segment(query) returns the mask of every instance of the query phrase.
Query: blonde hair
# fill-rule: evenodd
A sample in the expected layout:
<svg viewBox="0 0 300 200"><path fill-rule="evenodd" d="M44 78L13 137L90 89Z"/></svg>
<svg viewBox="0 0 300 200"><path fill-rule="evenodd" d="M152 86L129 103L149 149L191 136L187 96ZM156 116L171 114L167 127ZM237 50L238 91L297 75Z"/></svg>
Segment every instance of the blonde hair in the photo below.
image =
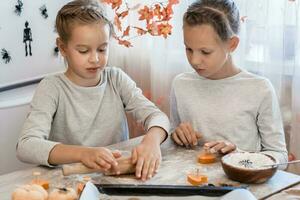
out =
<svg viewBox="0 0 300 200"><path fill-rule="evenodd" d="M59 36L63 42L67 42L70 39L72 26L77 23L83 25L96 23L100 22L104 22L105 24L109 25L110 31L110 36L114 34L114 30L112 22L108 18L103 8L98 1L94 0L75 0L68 3L61 8L58 12L56 17L55 28Z"/></svg>

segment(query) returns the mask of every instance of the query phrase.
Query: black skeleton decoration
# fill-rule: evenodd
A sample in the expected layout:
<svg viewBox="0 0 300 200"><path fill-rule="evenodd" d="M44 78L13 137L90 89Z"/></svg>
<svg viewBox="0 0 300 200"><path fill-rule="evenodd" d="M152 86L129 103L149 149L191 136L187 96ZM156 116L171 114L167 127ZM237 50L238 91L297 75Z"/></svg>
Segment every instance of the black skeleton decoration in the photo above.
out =
<svg viewBox="0 0 300 200"><path fill-rule="evenodd" d="M2 48L1 50L1 54L3 61L4 59L5 64L7 64L11 61L11 57L9 53L6 49Z"/></svg>
<svg viewBox="0 0 300 200"><path fill-rule="evenodd" d="M49 17L48 16L46 5L44 5L39 8L39 9L41 13L41 14L45 19Z"/></svg>
<svg viewBox="0 0 300 200"><path fill-rule="evenodd" d="M54 49L54 56L56 56L57 57L59 53L59 48L56 46Z"/></svg>
<svg viewBox="0 0 300 200"><path fill-rule="evenodd" d="M23 43L25 43L25 56L28 56L28 47L29 49L29 55L32 56L31 45L32 40L33 42L32 38L32 35L31 28L28 27L29 24L27 20L25 23L25 26L23 34Z"/></svg>
<svg viewBox="0 0 300 200"><path fill-rule="evenodd" d="M21 0L17 0L17 5L15 5L15 11L14 11L19 17L21 15L23 8L23 2Z"/></svg>

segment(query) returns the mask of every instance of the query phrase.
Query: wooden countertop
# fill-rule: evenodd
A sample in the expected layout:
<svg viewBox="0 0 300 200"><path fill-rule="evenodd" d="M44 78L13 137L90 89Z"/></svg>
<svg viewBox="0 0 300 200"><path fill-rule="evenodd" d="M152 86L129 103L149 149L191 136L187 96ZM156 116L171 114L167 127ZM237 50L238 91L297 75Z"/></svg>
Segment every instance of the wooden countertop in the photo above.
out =
<svg viewBox="0 0 300 200"><path fill-rule="evenodd" d="M200 146L193 149L187 149L174 145L173 142L168 139L162 146L163 161L162 162L158 173L151 179L145 182L138 180L132 175L114 177L104 176L98 173L90 174L88 175L97 183L135 184L157 184L180 185L188 185L186 178L186 174L190 172L195 172L198 168L201 173L207 174L210 183L216 184L223 183L235 185L240 185L240 183L229 180L224 173L219 162L213 164L205 165L197 163L196 156L201 150ZM54 187L64 187L69 186L76 188L76 184L86 175L74 175L63 177L61 168L34 167L24 170L22 170L0 176L0 194L1 200L6 200L11 199L11 194L17 186L30 182L33 178L32 173L37 171L41 172L40 178L50 180L50 189ZM283 171L278 170L274 176L268 181L262 184L250 184L248 189L259 199L264 199L278 192L295 185L300 182L300 176ZM139 137L134 139L109 146L110 149L118 149L122 151L130 152L131 148L140 142L141 137ZM215 197L193 196L188 197L184 197L184 199L220 199ZM170 197L140 197L136 199L170 199ZM103 199L131 199L128 197L110 197L103 194ZM172 197L172 199L176 198L178 197Z"/></svg>

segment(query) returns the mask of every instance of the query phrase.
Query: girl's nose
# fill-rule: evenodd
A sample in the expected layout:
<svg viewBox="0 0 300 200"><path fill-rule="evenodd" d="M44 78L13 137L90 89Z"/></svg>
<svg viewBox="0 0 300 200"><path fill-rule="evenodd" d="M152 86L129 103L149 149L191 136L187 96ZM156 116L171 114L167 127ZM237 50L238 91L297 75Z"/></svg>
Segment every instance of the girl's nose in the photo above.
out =
<svg viewBox="0 0 300 200"><path fill-rule="evenodd" d="M92 62L96 63L99 62L100 58L99 60L99 54L97 53L95 53L91 55L89 61Z"/></svg>
<svg viewBox="0 0 300 200"><path fill-rule="evenodd" d="M202 60L202 56L199 54L194 53L191 57L190 61L193 66L201 66Z"/></svg>

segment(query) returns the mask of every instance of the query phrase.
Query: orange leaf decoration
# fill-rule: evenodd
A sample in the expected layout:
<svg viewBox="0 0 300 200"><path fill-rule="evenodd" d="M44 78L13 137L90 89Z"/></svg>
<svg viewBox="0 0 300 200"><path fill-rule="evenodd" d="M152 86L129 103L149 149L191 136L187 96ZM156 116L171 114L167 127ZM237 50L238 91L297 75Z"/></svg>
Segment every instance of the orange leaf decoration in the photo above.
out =
<svg viewBox="0 0 300 200"><path fill-rule="evenodd" d="M149 33L154 36L154 35L158 35L158 27L156 23L150 23L152 24L147 24L147 27L146 27Z"/></svg>
<svg viewBox="0 0 300 200"><path fill-rule="evenodd" d="M118 16L115 16L114 21L114 23L119 31L123 31L122 30L121 22Z"/></svg>
<svg viewBox="0 0 300 200"><path fill-rule="evenodd" d="M125 11L119 14L118 16L122 18L124 18L128 15L129 11L127 11L129 10Z"/></svg>
<svg viewBox="0 0 300 200"><path fill-rule="evenodd" d="M124 45L126 47L132 47L132 45L128 40L124 40L118 39L118 43L121 45Z"/></svg>
<svg viewBox="0 0 300 200"><path fill-rule="evenodd" d="M122 0L102 0L102 2L109 4L111 4L112 9L118 9L122 4L123 3Z"/></svg>
<svg viewBox="0 0 300 200"><path fill-rule="evenodd" d="M158 3L157 5L156 3L155 8L153 11L153 13L156 17L157 16L158 19L161 19L162 18L161 7Z"/></svg>
<svg viewBox="0 0 300 200"><path fill-rule="evenodd" d="M178 4L179 2L179 0L169 0L169 4L172 5Z"/></svg>
<svg viewBox="0 0 300 200"><path fill-rule="evenodd" d="M172 17L173 13L173 6L179 3L179 0L155 0L151 4L145 5L138 3L130 7L126 0L98 0L109 5L112 9L115 15L114 20L114 24L117 30L118 30L116 34L115 39L117 39L119 44L128 47L132 47L130 40L134 38L142 35L149 34L153 36L162 36L165 38L172 33L172 26L168 23ZM128 20L125 19L130 15L130 12L137 12L139 21L143 21L144 26L135 26L131 24L128 24ZM136 29L136 31L130 31L130 27ZM123 32L125 26L122 22L125 22L127 27ZM136 34L133 36L129 35L131 34ZM134 14L130 16L135 16Z"/></svg>
<svg viewBox="0 0 300 200"><path fill-rule="evenodd" d="M171 16L173 13L172 5L170 3L162 12L164 22L165 21L167 21L171 19L172 17Z"/></svg>
<svg viewBox="0 0 300 200"><path fill-rule="evenodd" d="M150 10L148 6L144 6L144 8L139 10L138 12L140 15L139 20L146 20L147 22L151 20L153 17L153 11Z"/></svg>
<svg viewBox="0 0 300 200"><path fill-rule="evenodd" d="M159 24L158 27L158 33L159 35L163 35L164 38L168 38L166 37L171 34L172 27L171 25L167 23L168 24Z"/></svg>
<svg viewBox="0 0 300 200"><path fill-rule="evenodd" d="M143 35L147 33L147 31L141 28L137 27L132 27L135 28L137 31L138 36L139 35Z"/></svg>
<svg viewBox="0 0 300 200"><path fill-rule="evenodd" d="M129 35L130 27L129 25L123 33L123 36L122 37L128 36Z"/></svg>

